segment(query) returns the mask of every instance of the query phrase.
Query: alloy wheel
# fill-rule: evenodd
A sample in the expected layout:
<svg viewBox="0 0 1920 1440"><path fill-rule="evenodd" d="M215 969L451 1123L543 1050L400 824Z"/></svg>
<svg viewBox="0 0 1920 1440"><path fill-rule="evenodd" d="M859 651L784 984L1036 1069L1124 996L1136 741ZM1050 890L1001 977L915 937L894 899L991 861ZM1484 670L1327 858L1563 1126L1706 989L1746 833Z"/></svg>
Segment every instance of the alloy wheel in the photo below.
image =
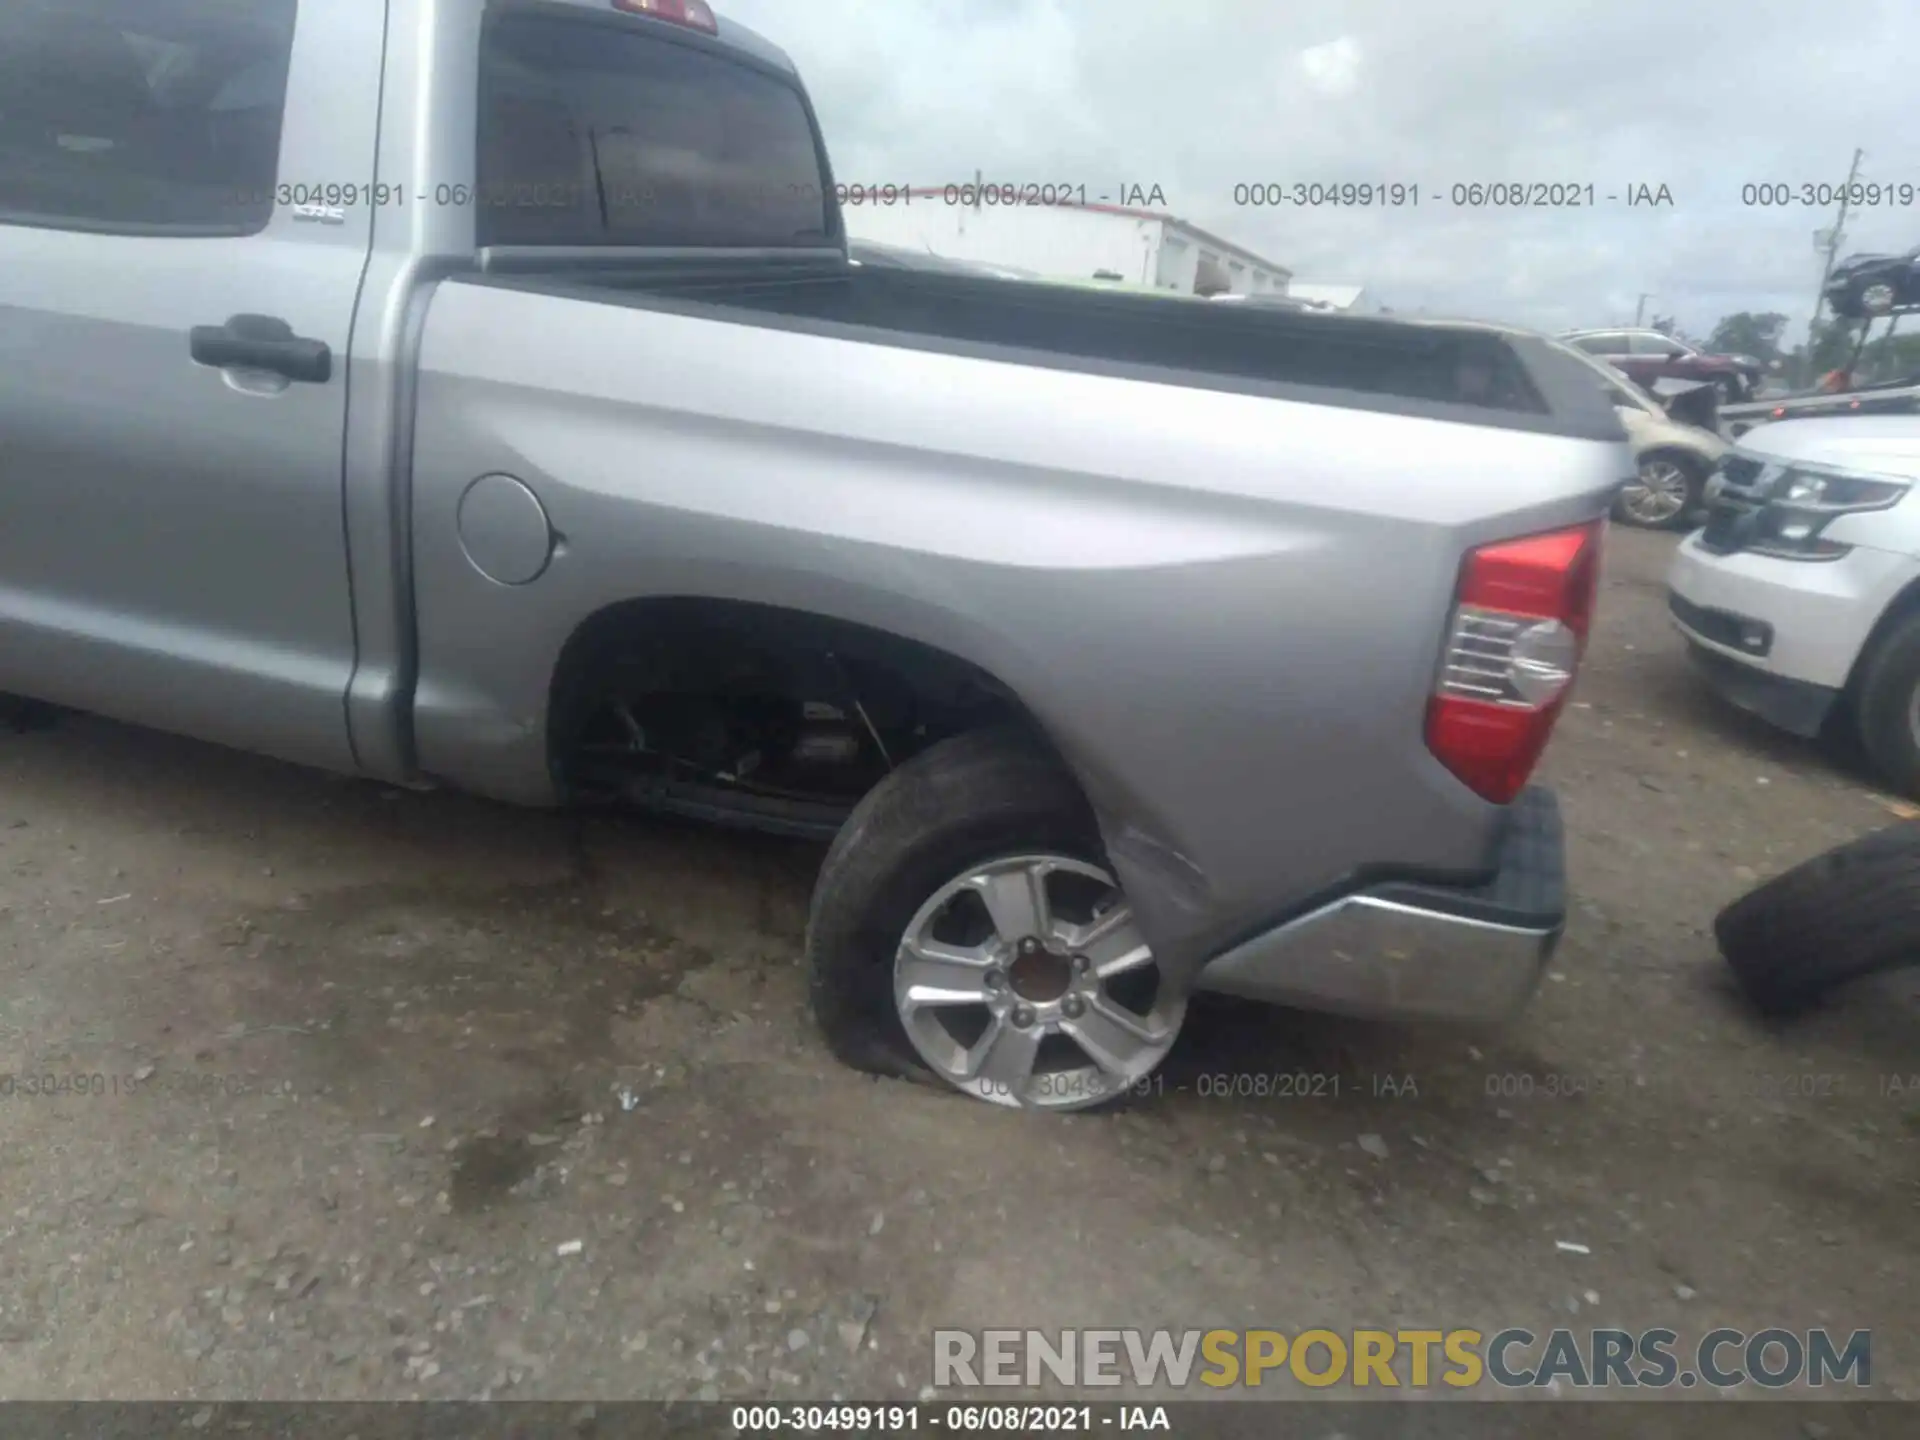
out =
<svg viewBox="0 0 1920 1440"><path fill-rule="evenodd" d="M1627 517L1635 523L1650 527L1665 526L1679 516L1688 503L1689 477L1675 461L1656 458L1643 463L1635 480L1627 483L1621 491L1621 506Z"/></svg>
<svg viewBox="0 0 1920 1440"><path fill-rule="evenodd" d="M1165 985L1130 907L1113 878L1099 867L1061 854L1007 856L967 870L939 888L914 916L900 942L894 968L896 1012L921 1059L952 1086L993 1104L1066 1112L1110 1100L1143 1082L1167 1055L1180 1029L1186 1002Z"/></svg>

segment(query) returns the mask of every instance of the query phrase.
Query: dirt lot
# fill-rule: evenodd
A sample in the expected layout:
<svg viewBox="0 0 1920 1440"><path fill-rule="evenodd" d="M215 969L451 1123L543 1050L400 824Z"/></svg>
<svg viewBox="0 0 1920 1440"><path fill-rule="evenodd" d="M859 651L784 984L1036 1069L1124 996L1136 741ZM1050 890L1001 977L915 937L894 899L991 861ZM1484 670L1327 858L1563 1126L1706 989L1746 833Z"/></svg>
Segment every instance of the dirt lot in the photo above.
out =
<svg viewBox="0 0 1920 1440"><path fill-rule="evenodd" d="M813 851L674 827L577 821L334 779L87 719L0 739L0 1073L82 1075L105 1093L0 1097L0 1394L9 1397L912 1397L929 1378L933 1327L1137 1325L1411 1326L1872 1327L1876 1393L1920 1397L1920 1275L1915 1248L1920 1092L1888 1081L1920 1071L1913 986L1877 985L1786 1033L1760 1027L1733 1002L1707 929L1715 909L1757 879L1891 818L1868 787L1812 748L1773 736L1703 695L1666 625L1659 583L1671 539L1628 533L1615 535L1595 657L1547 761L1568 815L1577 905L1567 941L1530 1012L1500 1033L1398 1030L1239 1007L1207 1007L1169 1066L1165 1097L1115 1114L1035 1118L837 1069L805 1020L799 955ZM1338 1075L1338 1099L1222 1098L1277 1071Z"/></svg>

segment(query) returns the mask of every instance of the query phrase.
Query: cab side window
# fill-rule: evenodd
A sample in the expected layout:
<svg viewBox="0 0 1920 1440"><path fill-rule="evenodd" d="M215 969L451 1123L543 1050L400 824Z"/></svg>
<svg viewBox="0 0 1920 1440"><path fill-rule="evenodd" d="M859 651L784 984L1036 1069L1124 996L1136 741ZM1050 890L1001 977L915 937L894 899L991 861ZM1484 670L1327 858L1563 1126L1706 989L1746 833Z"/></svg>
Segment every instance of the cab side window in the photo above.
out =
<svg viewBox="0 0 1920 1440"><path fill-rule="evenodd" d="M0 6L0 224L114 233L195 236L246 235L263 229L271 216L297 0L5 0Z"/></svg>

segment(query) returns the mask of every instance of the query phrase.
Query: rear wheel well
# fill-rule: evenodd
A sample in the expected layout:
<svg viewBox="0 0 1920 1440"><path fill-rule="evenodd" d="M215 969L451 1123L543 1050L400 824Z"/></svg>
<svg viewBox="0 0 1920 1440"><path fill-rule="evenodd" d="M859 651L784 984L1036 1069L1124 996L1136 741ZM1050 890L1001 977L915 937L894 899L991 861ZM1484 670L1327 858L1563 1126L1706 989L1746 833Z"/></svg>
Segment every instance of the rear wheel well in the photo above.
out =
<svg viewBox="0 0 1920 1440"><path fill-rule="evenodd" d="M614 604L581 623L564 647L549 688L549 757L561 792L575 800L623 803L779 833L827 839L856 802L890 770L944 738L989 727L1014 727L1047 744L1043 729L1009 687L978 666L939 648L897 634L807 611L722 599L665 596Z"/></svg>

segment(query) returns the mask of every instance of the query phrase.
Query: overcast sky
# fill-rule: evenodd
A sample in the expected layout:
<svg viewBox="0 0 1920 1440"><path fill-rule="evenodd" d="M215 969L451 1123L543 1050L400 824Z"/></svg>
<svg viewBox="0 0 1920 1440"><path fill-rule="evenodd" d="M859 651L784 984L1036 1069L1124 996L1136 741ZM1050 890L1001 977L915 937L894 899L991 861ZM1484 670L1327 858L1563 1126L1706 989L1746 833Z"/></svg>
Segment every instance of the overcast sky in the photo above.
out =
<svg viewBox="0 0 1920 1440"><path fill-rule="evenodd" d="M1361 283L1383 304L1553 327L1631 322L1640 292L1652 292L1647 308L1701 335L1728 311L1780 309L1802 330L1820 274L1811 234L1832 210L1742 206L1744 181L1842 182L1856 145L1866 148L1862 179L1920 184L1920 4L1912 0L1606 0L1316 0L715 0L717 8L782 44L800 65L822 117L838 180L934 184L970 178L1163 188L1170 211L1289 268L1298 280ZM1419 208L1365 211L1235 208L1237 182L1419 181ZM1459 180L1593 183L1599 208L1545 212L1458 210L1429 198ZM1855 214L1844 250L1905 249L1920 242L1920 204ZM1670 187L1671 208L1631 209L1603 197L1642 183Z"/></svg>

